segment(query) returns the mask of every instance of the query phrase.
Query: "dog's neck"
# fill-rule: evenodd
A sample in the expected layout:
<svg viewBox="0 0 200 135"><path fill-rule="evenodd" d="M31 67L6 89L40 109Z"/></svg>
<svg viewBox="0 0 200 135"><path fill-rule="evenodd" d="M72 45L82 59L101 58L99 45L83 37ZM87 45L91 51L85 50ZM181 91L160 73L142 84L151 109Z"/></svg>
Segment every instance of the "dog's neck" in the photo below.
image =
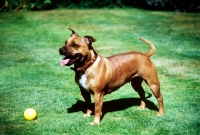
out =
<svg viewBox="0 0 200 135"><path fill-rule="evenodd" d="M86 57L84 61L86 61L84 63L80 64L75 64L75 67L70 69L74 70L76 72L85 72L89 67L93 65L93 64L96 60L98 56L97 52L93 49L90 51L91 53L87 55L89 56Z"/></svg>

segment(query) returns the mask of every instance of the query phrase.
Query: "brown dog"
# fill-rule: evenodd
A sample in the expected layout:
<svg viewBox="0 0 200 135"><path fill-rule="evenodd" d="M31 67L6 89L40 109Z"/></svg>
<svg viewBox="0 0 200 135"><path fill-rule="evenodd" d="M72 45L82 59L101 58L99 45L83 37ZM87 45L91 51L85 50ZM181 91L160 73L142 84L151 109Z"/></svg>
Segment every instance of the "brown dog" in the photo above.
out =
<svg viewBox="0 0 200 135"><path fill-rule="evenodd" d="M141 103L138 109L144 109L146 105L145 102L145 93L141 85L143 80L148 84L154 95L157 99L159 107L158 115L163 115L164 113L163 99L162 95L160 91L160 84L157 75L156 69L154 65L150 60L149 57L155 53L155 47L150 41L140 38L144 42L149 44L151 48L149 52L144 54L139 52L129 52L120 54L106 58L98 55L92 46L92 42L97 41L93 37L89 36L80 37L75 31L69 28L72 32L70 38L65 42L65 46L59 49L60 54L66 56L61 62L62 66L66 65L67 66L74 64L74 68L70 68L76 72L75 80L79 87L82 95L85 100L87 108L85 116L86 117L90 116L92 112L90 107L91 101L90 94L94 94L95 106L95 114L94 121L91 123L92 125L100 123L102 112L103 99L104 95L112 92L116 90L126 83L131 82L132 87L137 91L141 99Z"/></svg>

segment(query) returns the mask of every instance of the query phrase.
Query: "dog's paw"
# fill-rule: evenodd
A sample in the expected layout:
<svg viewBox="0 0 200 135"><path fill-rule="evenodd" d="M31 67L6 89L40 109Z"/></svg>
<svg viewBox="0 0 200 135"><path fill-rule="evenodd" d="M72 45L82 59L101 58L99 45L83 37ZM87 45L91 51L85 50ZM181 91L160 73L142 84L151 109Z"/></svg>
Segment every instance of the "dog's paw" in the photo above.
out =
<svg viewBox="0 0 200 135"><path fill-rule="evenodd" d="M140 106L136 109L139 110L144 110L145 108L145 106Z"/></svg>
<svg viewBox="0 0 200 135"><path fill-rule="evenodd" d="M157 116L163 116L165 114L162 112L157 112Z"/></svg>
<svg viewBox="0 0 200 135"><path fill-rule="evenodd" d="M92 126L100 124L101 123L91 122L90 121L90 125L92 125Z"/></svg>
<svg viewBox="0 0 200 135"><path fill-rule="evenodd" d="M90 117L92 113L92 111L91 110L87 110L87 112L82 116L85 117Z"/></svg>
<svg viewBox="0 0 200 135"><path fill-rule="evenodd" d="M84 114L83 117L86 117L84 118L89 117L92 115L90 114Z"/></svg>

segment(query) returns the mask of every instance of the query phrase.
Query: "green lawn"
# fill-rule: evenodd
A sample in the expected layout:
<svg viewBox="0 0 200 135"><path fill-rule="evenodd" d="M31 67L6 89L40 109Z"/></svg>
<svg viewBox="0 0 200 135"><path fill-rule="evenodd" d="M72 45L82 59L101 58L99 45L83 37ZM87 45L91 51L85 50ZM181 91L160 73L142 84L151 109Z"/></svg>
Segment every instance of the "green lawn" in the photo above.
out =
<svg viewBox="0 0 200 135"><path fill-rule="evenodd" d="M176 135L180 134L189 135L196 135L200 133L200 14L165 12L154 12L135 9L73 10L67 10L63 9L59 10L35 12L0 13L0 134L5 135L17 134L20 135L35 135L39 134L50 135L58 134L87 135L122 135L126 134L139 135L150 135L154 134L161 135ZM133 50L134 51L146 52L150 49L149 46L140 41L139 37L145 38L154 43L157 49L156 54L151 57L157 68L161 84L161 90L164 96L165 110L165 115L161 117L156 117L157 102L148 87L144 83L144 87L148 97L147 108L142 111L137 110L139 102L139 97L129 84L127 84L119 90L109 95L105 96L103 111L104 115L100 125L92 126L88 123L93 120L94 115L88 118L83 118L83 113L85 110L84 103L78 88L74 81L74 72L67 67L60 67L60 60L64 57L59 55L58 49L62 46L71 33L68 29L69 27L75 30L81 35L90 35L98 39L93 45L99 54L103 56L107 56ZM38 113L38 118L33 121L28 121L24 120L23 115L24 110L29 107L36 109Z"/></svg>

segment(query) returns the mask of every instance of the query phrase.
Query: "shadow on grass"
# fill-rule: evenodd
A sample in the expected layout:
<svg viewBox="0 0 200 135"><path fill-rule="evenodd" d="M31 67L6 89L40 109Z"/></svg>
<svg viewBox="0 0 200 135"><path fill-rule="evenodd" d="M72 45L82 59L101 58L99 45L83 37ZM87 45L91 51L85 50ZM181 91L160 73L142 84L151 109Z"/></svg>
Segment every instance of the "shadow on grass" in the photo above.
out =
<svg viewBox="0 0 200 135"><path fill-rule="evenodd" d="M111 112L112 112L124 110L133 106L139 106L140 102L140 98L121 98L123 99L118 99L110 101L105 101L103 104L103 117L106 113ZM81 101L82 100L77 100L77 102L71 106L71 107L67 109L67 113L73 113L81 111L84 113L86 112L86 107L85 102ZM146 108L150 109L151 110L158 111L158 109L156 105L152 102L148 100L146 100ZM92 103L92 109L93 111L94 112L94 103ZM95 114L93 113L93 115Z"/></svg>

